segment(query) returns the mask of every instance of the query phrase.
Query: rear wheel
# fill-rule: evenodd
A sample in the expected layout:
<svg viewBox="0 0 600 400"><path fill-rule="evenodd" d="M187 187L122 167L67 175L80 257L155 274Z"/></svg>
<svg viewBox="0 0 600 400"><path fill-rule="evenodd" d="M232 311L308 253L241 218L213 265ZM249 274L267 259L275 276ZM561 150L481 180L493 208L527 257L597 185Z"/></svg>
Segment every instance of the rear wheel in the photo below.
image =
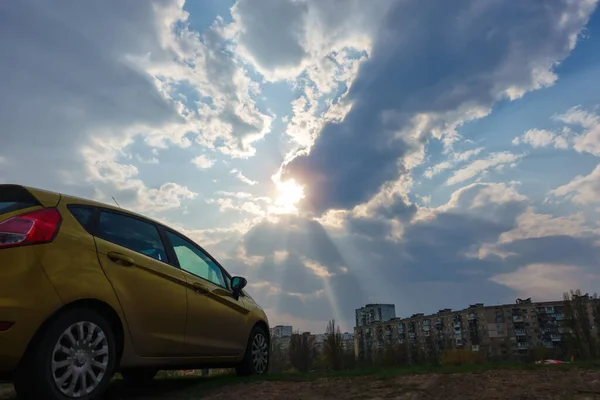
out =
<svg viewBox="0 0 600 400"><path fill-rule="evenodd" d="M158 372L158 370L153 368L133 368L129 369L124 369L120 372L126 384L132 386L141 386L145 384L150 383L154 378Z"/></svg>
<svg viewBox="0 0 600 400"><path fill-rule="evenodd" d="M254 327L250 335L245 355L243 359L236 369L237 375L244 376L255 374L267 374L269 364L270 348L268 337L265 331L259 327Z"/></svg>
<svg viewBox="0 0 600 400"><path fill-rule="evenodd" d="M116 343L112 328L105 318L94 310L79 308L65 311L35 339L18 369L15 379L15 389L19 399L44 399L59 400L76 399L87 400L98 399L107 388L114 371L116 362Z"/></svg>

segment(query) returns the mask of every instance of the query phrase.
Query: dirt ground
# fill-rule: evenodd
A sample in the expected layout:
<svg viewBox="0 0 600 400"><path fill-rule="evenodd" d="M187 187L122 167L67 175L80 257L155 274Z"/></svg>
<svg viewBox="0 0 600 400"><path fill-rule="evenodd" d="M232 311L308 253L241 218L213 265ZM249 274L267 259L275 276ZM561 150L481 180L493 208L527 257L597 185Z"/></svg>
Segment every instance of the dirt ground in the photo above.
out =
<svg viewBox="0 0 600 400"><path fill-rule="evenodd" d="M202 380L191 379L179 380L160 380L146 388L128 389L118 384L114 384L107 394L106 399L120 400L137 399L162 399L189 400L193 399L216 400L254 399L269 400L273 399L302 400L334 399L341 400L380 400L385 399L408 400L432 400L451 399L470 400L479 399L504 400L600 400L600 370L575 370L566 371L545 369L532 371L499 370L476 373L403 375L395 377L378 378L370 376L346 378L332 378L301 382L266 381L249 384L237 384L216 389L203 388ZM5 391L4 395L8 398L9 393Z"/></svg>
<svg viewBox="0 0 600 400"><path fill-rule="evenodd" d="M259 398L266 399L305 400L330 399L346 400L371 399L423 400L454 399L469 400L473 399L508 400L552 400L556 399L583 400L600 399L600 371L562 371L554 370L520 371L499 370L477 373L411 375L382 379L368 377L326 379L309 382L262 382L247 386L229 387L209 392L202 398L206 400Z"/></svg>

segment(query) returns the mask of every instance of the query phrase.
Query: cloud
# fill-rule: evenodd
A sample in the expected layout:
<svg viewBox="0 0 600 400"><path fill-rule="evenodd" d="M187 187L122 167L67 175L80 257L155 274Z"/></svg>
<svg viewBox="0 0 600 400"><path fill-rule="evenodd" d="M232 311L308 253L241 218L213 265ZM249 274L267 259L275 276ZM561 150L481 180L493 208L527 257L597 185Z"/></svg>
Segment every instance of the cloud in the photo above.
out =
<svg viewBox="0 0 600 400"><path fill-rule="evenodd" d="M578 287L588 287L586 279L596 280L594 270L600 249L596 244L599 234L596 226L589 226L582 214L559 216L537 213L530 199L518 192L518 183L473 183L455 191L446 204L436 208L421 207L411 203L398 186L391 186L371 200L350 210L331 211L318 221L301 217L285 217L253 226L239 243L244 256L231 261L244 264L246 259L255 260L244 272L252 282L268 283L270 289L254 289L251 294L263 304L268 304L273 315L294 316L296 323L322 330L316 322L335 317L345 328L351 326L353 309L369 301L396 303L399 316L417 311L434 312L442 304L452 307L464 307L475 300L492 303L513 301L517 297L533 297L537 300L558 299L564 291ZM536 282L538 275L545 275Z"/></svg>
<svg viewBox="0 0 600 400"><path fill-rule="evenodd" d="M508 152L498 152L496 153L492 153L486 158L477 160L465 167L454 172L451 177L447 181L447 185L452 185L466 181L491 170L499 170L508 165L511 166L523 158L524 154L515 154Z"/></svg>
<svg viewBox="0 0 600 400"><path fill-rule="evenodd" d="M534 239L550 238L555 237L570 238L570 237L586 239L596 237L600 232L595 228L589 226L583 214L579 213L571 215L559 216L554 216L550 214L546 214L536 213L532 208L528 208L525 212L518 216L517 221L517 226L513 229L503 232L495 243L484 243L471 255L482 259L488 257L499 257L503 259L513 256L519 255L509 250L511 243L526 241L533 242Z"/></svg>
<svg viewBox="0 0 600 400"><path fill-rule="evenodd" d="M522 136L514 138L512 142L515 145L524 144L528 144L535 148L542 147L547 147L551 146L558 149L566 149L569 147L569 143L565 137L548 130L538 129L530 129L523 134Z"/></svg>
<svg viewBox="0 0 600 400"><path fill-rule="evenodd" d="M426 178L430 178L454 167L456 164L467 161L473 157L478 155L484 148L482 147L473 149L462 152L452 153L450 159L446 161L441 162L428 168L423 174Z"/></svg>
<svg viewBox="0 0 600 400"><path fill-rule="evenodd" d="M231 53L221 51L228 41L223 35L223 26L217 23L201 35L191 30L188 24L189 14L183 10L184 2L177 0L155 0L144 2L93 1L69 6L44 5L26 0L1 5L2 14L6 19L0 28L0 47L7 62L0 63L0 72L7 83L0 94L2 130L0 155L8 160L4 173L16 182L105 199L108 192L118 198L131 197L134 191L140 195L138 209L148 210L150 203L142 198L159 187L149 188L139 179L135 184L106 180L107 165L125 170L127 179L134 177L130 165L121 160L136 139L150 148L187 147L197 143L232 157L247 157L255 154L253 143L269 132L272 116L258 111L254 99L260 89ZM52 165L52 168L38 168L36 173L18 167L17 160L34 159L37 165ZM174 182L162 182L157 186L173 187ZM190 198L184 191L175 199ZM182 87L189 96L179 96Z"/></svg>
<svg viewBox="0 0 600 400"><path fill-rule="evenodd" d="M308 55L302 45L306 35L306 27L305 20L307 16L308 6L304 1L270 0L259 3L243 0L236 3L232 10L232 15L237 22L238 34L238 43L241 53L266 74L275 71L279 68L287 68L302 64L303 59Z"/></svg>
<svg viewBox="0 0 600 400"><path fill-rule="evenodd" d="M555 116L554 118L559 121L563 122L569 126L579 128L580 132L576 133L573 138L573 148L577 151L590 153L596 156L600 156L600 117L597 113L593 113L584 109L579 105L568 110L566 113Z"/></svg>
<svg viewBox="0 0 600 400"><path fill-rule="evenodd" d="M248 178L240 171L236 169L232 169L230 172L230 173L235 175L237 179L246 184L251 185L255 185L259 182L257 181L255 181Z"/></svg>
<svg viewBox="0 0 600 400"><path fill-rule="evenodd" d="M499 274L489 278L494 282L504 285L516 291L521 298L530 297L534 297L536 301L547 301L556 300L560 294L578 288L585 292L590 292L594 291L600 279L600 274L592 274L577 266L573 265L549 264L537 263L524 266L512 272L504 274Z"/></svg>
<svg viewBox="0 0 600 400"><path fill-rule="evenodd" d="M548 195L560 198L567 198L576 205L585 205L596 204L600 202L600 164L598 164L591 173L585 176L579 175L577 176L568 183L550 191Z"/></svg>
<svg viewBox="0 0 600 400"><path fill-rule="evenodd" d="M595 6L595 1L557 1L543 7L538 4L493 2L460 1L436 3L424 6L420 3L397 2L389 10L373 37L368 61L364 62L345 99L352 106L342 122L325 124L308 155L300 155L286 165L284 177L291 176L307 186L306 205L319 212L332 208L349 208L367 200L376 193L384 182L394 180L419 163L423 148L429 137L456 136L455 129L464 122L487 115L492 105L503 98L517 99L526 92L551 85L557 80L552 68L575 46L577 36L586 23Z"/></svg>
<svg viewBox="0 0 600 400"><path fill-rule="evenodd" d="M585 109L581 106L575 106L566 111L565 113L554 115L552 120L563 124L558 133L552 131L540 129L533 129L529 130L519 137L514 138L512 142L515 145L522 144L528 144L535 148L548 147L553 147L559 149L566 149L571 148L580 153L589 153L600 157L600 116L597 112Z"/></svg>
<svg viewBox="0 0 600 400"><path fill-rule="evenodd" d="M208 157L204 155L200 155L191 160L193 164L200 169L208 169L212 167L215 163L215 160Z"/></svg>
<svg viewBox="0 0 600 400"><path fill-rule="evenodd" d="M257 2L246 0L239 0L232 9L232 15L234 22L227 30L228 35L237 41L239 54L249 62L268 80L294 79L305 71L311 79L318 83L323 81L317 77L334 71L335 67L328 59L331 55L349 47L367 50L370 46L372 38L382 18L395 0L383 0L369 5L357 0L346 1L334 0L325 3L317 0L272 0ZM323 85L317 86L327 91Z"/></svg>

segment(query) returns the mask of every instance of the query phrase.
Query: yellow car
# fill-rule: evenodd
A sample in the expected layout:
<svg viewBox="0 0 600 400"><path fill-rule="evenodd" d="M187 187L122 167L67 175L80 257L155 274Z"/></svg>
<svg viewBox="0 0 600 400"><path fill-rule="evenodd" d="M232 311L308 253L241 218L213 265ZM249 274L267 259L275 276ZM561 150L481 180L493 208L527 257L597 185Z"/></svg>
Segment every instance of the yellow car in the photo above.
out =
<svg viewBox="0 0 600 400"><path fill-rule="evenodd" d="M241 277L231 277L215 259L190 239L163 224L122 209L70 196L22 186L0 184L0 381L13 381L19 398L48 399L96 399L105 391L113 374L119 370L127 382L142 383L153 378L158 370L213 368L236 368L239 375L264 374L268 371L270 341L268 319L264 312L244 290L247 280Z"/></svg>

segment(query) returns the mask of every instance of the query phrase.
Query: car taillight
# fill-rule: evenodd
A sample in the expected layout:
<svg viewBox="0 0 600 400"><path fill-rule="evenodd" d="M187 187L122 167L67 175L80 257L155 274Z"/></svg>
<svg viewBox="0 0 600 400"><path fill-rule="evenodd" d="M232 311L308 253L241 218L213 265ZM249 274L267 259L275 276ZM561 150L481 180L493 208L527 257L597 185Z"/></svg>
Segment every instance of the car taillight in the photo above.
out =
<svg viewBox="0 0 600 400"><path fill-rule="evenodd" d="M31 212L8 219L0 223L0 249L18 246L47 243L53 240L58 230L62 219L58 209L50 208Z"/></svg>

